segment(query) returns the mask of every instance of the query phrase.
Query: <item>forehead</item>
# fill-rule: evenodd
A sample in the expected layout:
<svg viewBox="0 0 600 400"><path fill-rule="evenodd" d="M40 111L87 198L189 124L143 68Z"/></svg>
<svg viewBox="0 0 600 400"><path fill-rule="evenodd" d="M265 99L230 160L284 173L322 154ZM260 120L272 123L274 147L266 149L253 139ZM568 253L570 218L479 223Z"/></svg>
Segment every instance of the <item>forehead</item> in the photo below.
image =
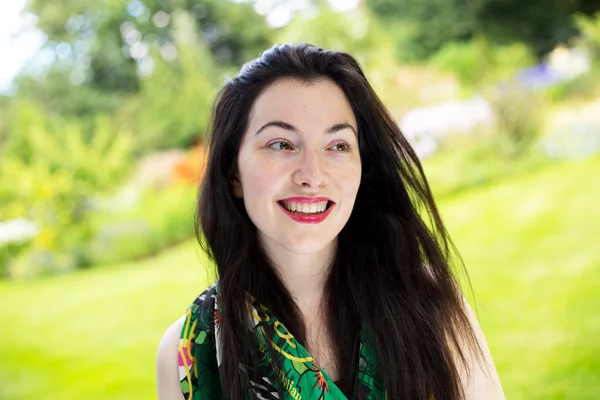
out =
<svg viewBox="0 0 600 400"><path fill-rule="evenodd" d="M281 120L293 124L302 130L302 126L326 129L334 123L348 122L356 128L356 120L350 104L344 93L335 82L329 79L322 79L312 82L288 79L278 81L269 86L255 101L249 120L249 128L251 129L272 120Z"/></svg>

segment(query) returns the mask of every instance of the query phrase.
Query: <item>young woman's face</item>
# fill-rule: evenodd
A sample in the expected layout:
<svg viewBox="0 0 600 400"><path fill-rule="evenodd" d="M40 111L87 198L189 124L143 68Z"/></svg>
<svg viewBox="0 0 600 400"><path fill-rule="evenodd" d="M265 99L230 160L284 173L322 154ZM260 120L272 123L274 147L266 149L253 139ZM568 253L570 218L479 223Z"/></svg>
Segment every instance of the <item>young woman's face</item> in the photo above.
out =
<svg viewBox="0 0 600 400"><path fill-rule="evenodd" d="M238 197L242 196L248 215L258 229L262 241L269 247L281 248L296 254L308 254L318 252L331 245L348 220L353 208L361 178L361 162L358 145L356 120L349 103L343 92L333 81L324 79L312 83L290 80L282 80L275 83L257 98L249 118L248 128L244 135L238 156L238 181L234 183L234 191Z"/></svg>

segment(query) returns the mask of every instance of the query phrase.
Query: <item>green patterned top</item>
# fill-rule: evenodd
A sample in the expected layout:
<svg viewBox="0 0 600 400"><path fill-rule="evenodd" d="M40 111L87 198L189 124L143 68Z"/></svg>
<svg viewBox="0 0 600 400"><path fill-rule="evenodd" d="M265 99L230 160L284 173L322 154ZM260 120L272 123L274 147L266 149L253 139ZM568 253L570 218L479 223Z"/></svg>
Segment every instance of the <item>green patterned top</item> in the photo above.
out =
<svg viewBox="0 0 600 400"><path fill-rule="evenodd" d="M266 308L250 297L248 307L249 319L248 328L255 333L262 358L259 363L260 382L249 380L250 392L248 398L266 400L276 399L293 400L340 400L348 398L329 377L325 371L318 367L309 353L289 332L281 322ZM182 393L185 399L193 400L223 399L219 369L221 361L217 345L220 337L220 316L218 283L215 283L203 292L188 309L179 344L179 369ZM363 399L384 400L386 396L383 383L377 372L375 352L363 328L360 333L359 353L356 379L352 398ZM281 355L275 367L271 366L272 361L267 350L268 345ZM269 336L264 326L269 326L274 335Z"/></svg>

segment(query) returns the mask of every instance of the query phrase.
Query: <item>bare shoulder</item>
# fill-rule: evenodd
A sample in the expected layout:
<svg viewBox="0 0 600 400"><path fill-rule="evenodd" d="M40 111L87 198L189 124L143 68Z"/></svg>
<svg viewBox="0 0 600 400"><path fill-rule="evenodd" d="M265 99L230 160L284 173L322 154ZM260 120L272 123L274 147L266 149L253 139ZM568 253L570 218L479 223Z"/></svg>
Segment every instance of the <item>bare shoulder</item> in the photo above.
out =
<svg viewBox="0 0 600 400"><path fill-rule="evenodd" d="M169 327L163 335L158 347L156 365L157 384L158 400L182 400L183 396L180 386L178 366L178 348L181 331L186 317L182 316Z"/></svg>
<svg viewBox="0 0 600 400"><path fill-rule="evenodd" d="M471 323L472 328L475 334L482 352L482 359L472 354L469 355L468 365L469 373L462 370L461 375L466 400L477 400L481 399L492 400L505 400L504 392L485 337L476 316L467 300L463 297L465 311Z"/></svg>

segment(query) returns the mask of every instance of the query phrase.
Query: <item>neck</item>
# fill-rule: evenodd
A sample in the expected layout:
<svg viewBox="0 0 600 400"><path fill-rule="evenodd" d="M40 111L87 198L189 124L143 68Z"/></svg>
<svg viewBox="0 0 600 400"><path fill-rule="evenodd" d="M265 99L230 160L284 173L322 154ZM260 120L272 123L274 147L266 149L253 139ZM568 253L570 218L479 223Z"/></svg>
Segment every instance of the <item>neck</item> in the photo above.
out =
<svg viewBox="0 0 600 400"><path fill-rule="evenodd" d="M284 249L269 241L263 241L268 255L273 263L277 274L292 296L299 308L303 311L313 311L320 308L323 300L324 290L332 259L335 246L335 241L329 244L319 252L308 254L297 254Z"/></svg>

